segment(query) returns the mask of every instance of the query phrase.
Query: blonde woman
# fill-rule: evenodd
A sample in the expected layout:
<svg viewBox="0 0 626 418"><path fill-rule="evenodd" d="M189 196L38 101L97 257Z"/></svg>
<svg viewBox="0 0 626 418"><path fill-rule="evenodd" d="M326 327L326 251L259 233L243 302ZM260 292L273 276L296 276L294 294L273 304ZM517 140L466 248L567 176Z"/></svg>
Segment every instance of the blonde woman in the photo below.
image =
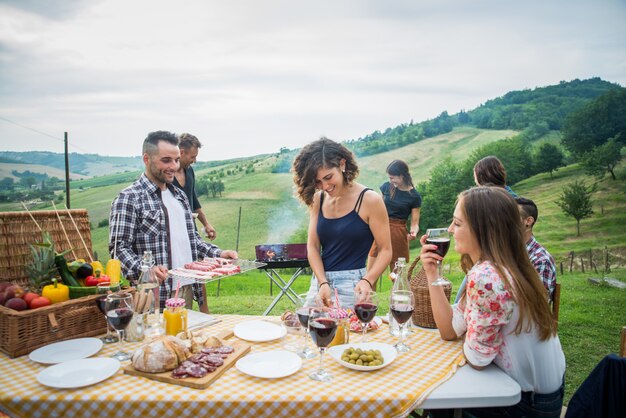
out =
<svg viewBox="0 0 626 418"><path fill-rule="evenodd" d="M465 293L457 304L450 306L441 287L429 286L434 317L442 339L453 340L464 337L463 351L471 367L481 369L493 362L519 383L522 390L521 402L513 406L504 408L482 408L468 411L475 417L507 416L544 417L559 417L563 400L565 359L556 330L556 323L552 317L545 294L545 289L530 261L526 251L519 211L516 202L502 187L475 187L460 194L449 230L454 236L455 250L462 255L461 265L467 274L467 284ZM422 236L421 258L430 284L437 278L436 261L443 259L434 252L436 246L426 244L426 236Z"/></svg>

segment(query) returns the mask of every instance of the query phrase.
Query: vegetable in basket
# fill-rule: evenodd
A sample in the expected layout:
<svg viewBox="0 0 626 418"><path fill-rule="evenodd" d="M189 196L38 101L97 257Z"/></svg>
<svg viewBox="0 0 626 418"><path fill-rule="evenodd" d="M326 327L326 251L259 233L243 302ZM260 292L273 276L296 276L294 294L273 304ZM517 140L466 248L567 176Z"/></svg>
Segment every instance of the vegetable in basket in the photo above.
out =
<svg viewBox="0 0 626 418"><path fill-rule="evenodd" d="M62 302L69 300L69 287L63 284L59 283L57 279L55 278L52 285L45 286L42 292L42 296L48 299L52 304Z"/></svg>

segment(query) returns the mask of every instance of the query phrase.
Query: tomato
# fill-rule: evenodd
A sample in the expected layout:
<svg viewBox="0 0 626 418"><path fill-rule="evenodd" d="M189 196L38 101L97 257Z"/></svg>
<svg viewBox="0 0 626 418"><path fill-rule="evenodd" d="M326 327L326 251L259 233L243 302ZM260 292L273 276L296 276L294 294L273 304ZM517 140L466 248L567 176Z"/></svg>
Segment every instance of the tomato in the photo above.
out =
<svg viewBox="0 0 626 418"><path fill-rule="evenodd" d="M35 309L46 306L51 305L51 301L48 298L44 297L38 297L34 299L31 301L30 306L31 309Z"/></svg>
<svg viewBox="0 0 626 418"><path fill-rule="evenodd" d="M30 308L30 306L31 302L36 298L41 297L37 294L32 292L27 292L23 297L24 300Z"/></svg>

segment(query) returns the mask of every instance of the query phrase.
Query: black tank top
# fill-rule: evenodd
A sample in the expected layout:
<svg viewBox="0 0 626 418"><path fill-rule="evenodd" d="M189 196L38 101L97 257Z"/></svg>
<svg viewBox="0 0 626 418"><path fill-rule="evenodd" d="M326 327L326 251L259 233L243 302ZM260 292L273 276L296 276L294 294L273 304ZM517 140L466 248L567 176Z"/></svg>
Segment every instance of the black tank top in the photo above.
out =
<svg viewBox="0 0 626 418"><path fill-rule="evenodd" d="M317 233L321 244L322 258L325 271L338 271L365 268L368 254L374 240L373 235L368 225L358 214L365 192L372 189L366 188L360 194L353 210L343 217L332 219L325 218L322 211L324 192L320 195L320 208L317 225Z"/></svg>

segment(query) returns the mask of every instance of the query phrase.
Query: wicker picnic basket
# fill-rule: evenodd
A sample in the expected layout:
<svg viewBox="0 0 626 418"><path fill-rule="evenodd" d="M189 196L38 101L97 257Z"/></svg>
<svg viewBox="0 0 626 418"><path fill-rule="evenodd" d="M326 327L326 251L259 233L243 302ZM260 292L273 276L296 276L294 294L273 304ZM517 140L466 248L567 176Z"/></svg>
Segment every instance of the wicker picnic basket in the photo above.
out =
<svg viewBox="0 0 626 418"><path fill-rule="evenodd" d="M415 309L412 318L414 324L424 328L437 328L433 315L429 290L429 286L427 280L425 271L421 265L419 256L410 265L408 272L410 287L414 295L415 301ZM451 285L449 284L444 286L444 292L448 300L450 300L451 292Z"/></svg>
<svg viewBox="0 0 626 418"><path fill-rule="evenodd" d="M0 281L7 281L25 286L29 285L25 265L31 261L30 243L41 242L41 230L49 232L55 243L55 249L59 252L72 248L67 257L90 259L92 242L87 210L61 211L4 212L0 213ZM0 305L0 350L12 357L20 356L53 342L75 338L95 336L106 332L106 322L95 301L98 296L94 295L75 299L32 310L16 311Z"/></svg>

